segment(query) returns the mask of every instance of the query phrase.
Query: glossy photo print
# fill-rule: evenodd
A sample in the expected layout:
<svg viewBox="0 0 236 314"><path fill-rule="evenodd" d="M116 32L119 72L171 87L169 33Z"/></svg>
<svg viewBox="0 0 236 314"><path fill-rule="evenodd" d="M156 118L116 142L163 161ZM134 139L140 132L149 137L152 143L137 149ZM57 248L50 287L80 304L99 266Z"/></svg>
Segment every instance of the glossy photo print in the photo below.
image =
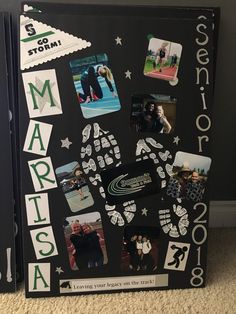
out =
<svg viewBox="0 0 236 314"><path fill-rule="evenodd" d="M74 216L65 218L63 226L68 255L69 256L70 268L73 270L81 271L99 267L101 267L105 264L107 264L107 254L105 241L104 236L102 223L100 213L96 212L92 212L92 213Z"/></svg>
<svg viewBox="0 0 236 314"><path fill-rule="evenodd" d="M151 132L157 134L169 134L173 132L175 128L176 114L176 107L177 99L171 96L166 95L152 94L141 94L132 96L131 112L131 116L130 120L131 128L137 132Z"/></svg>
<svg viewBox="0 0 236 314"><path fill-rule="evenodd" d="M77 59L70 62L70 65L73 77L74 84L76 91L78 102L80 105L83 115L86 119L106 114L120 110L120 103L114 79L112 71L108 63L108 56L104 53L102 54L95 55L80 59Z"/></svg>
<svg viewBox="0 0 236 314"><path fill-rule="evenodd" d="M155 38L151 38L149 44L146 56L145 64L144 69L144 75L153 78L165 80L170 81L175 80L178 70L180 62L182 50L182 46L183 45L166 40Z"/></svg>
<svg viewBox="0 0 236 314"><path fill-rule="evenodd" d="M204 194L209 171L211 163L211 158L183 152L177 152L176 155L173 166L173 174L170 179L167 186L167 195L176 198L186 199L191 201L198 202L202 200Z"/></svg>
<svg viewBox="0 0 236 314"><path fill-rule="evenodd" d="M76 212L91 206L94 204L94 201L86 181L83 175L82 167L75 161L57 168L55 172L59 181L59 184L65 196L70 208L72 212Z"/></svg>
<svg viewBox="0 0 236 314"><path fill-rule="evenodd" d="M121 259L121 267L122 271L126 272L130 272L134 274L142 274L151 273L155 272L158 268L158 262L159 240L160 231L157 227L143 226L127 226L124 230L123 242L122 246Z"/></svg>

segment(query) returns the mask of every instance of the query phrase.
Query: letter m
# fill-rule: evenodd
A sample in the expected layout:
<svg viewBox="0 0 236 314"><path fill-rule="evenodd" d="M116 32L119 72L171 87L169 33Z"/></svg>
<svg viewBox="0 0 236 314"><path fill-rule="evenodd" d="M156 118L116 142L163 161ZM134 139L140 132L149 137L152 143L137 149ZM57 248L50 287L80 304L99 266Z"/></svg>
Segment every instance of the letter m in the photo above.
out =
<svg viewBox="0 0 236 314"><path fill-rule="evenodd" d="M32 109L40 109L38 105L37 100L36 93L37 95L37 96L43 99L43 103L45 103L49 102L51 107L55 107L57 105L54 103L54 99L53 97L51 88L50 84L50 80L45 80L44 84L41 90L40 90L32 83L28 83L33 102L34 108Z"/></svg>

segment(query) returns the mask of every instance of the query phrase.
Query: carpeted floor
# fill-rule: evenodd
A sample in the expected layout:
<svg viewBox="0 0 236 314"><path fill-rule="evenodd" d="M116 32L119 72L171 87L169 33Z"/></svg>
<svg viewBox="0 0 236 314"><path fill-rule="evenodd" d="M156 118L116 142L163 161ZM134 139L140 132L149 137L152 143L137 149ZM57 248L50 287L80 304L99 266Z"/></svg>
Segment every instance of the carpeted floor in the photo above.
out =
<svg viewBox="0 0 236 314"><path fill-rule="evenodd" d="M145 314L143 313L184 314L198 313L205 314L215 314L236 313L236 228L232 229L210 229L209 235L208 274L207 287L202 289L175 290L148 292L124 293L82 296L39 299L25 299L23 288L15 294L0 294L0 314L23 313L30 313L43 314L53 313L57 314L64 313L68 314L73 313L90 314L104 313L108 314L123 313Z"/></svg>

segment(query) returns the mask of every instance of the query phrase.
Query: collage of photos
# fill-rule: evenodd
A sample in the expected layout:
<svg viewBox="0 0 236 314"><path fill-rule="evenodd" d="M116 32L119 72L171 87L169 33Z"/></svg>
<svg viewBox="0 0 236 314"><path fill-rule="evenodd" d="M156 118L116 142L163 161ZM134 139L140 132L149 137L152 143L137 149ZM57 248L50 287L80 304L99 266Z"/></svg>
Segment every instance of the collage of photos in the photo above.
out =
<svg viewBox="0 0 236 314"><path fill-rule="evenodd" d="M169 41L156 38L151 38L149 42L144 68L144 75L150 77L170 81L174 80L177 76L178 69L180 61L182 50L182 45Z"/></svg>
<svg viewBox="0 0 236 314"><path fill-rule="evenodd" d="M203 197L211 163L211 158L183 152L177 152L176 155L173 166L173 175L170 179L167 186L167 195L174 198L178 198L190 200L196 202L201 201Z"/></svg>
<svg viewBox="0 0 236 314"><path fill-rule="evenodd" d="M64 234L68 253L70 266L72 270L77 270L81 271L103 266L108 263L107 255L106 246L104 238L103 225L102 227L101 217L98 212L93 212L88 214L78 215L74 216L65 218L63 226L64 230Z"/></svg>
<svg viewBox="0 0 236 314"><path fill-rule="evenodd" d="M131 124L131 128L137 132L150 132L158 134L169 134L173 132L175 128L176 116L176 107L177 99L171 96L155 94L143 94L138 95L132 95L131 119L130 124Z"/></svg>
<svg viewBox="0 0 236 314"><path fill-rule="evenodd" d="M151 273L157 270L158 264L158 257L159 241L160 231L157 227L141 226L127 226L124 231L123 243L121 257L121 270L125 272L140 273Z"/></svg>
<svg viewBox="0 0 236 314"><path fill-rule="evenodd" d="M70 62L70 67L72 72L74 84L77 95L78 101L80 105L83 115L86 119L110 113L120 110L121 106L112 72L110 68L108 62L108 56L104 53L102 54L95 55L80 59L77 59Z"/></svg>
<svg viewBox="0 0 236 314"><path fill-rule="evenodd" d="M76 212L91 206L95 203L89 189L88 185L82 173L80 165L75 161L57 168L55 171L57 177L59 181L59 185L63 192L69 205L71 211Z"/></svg>

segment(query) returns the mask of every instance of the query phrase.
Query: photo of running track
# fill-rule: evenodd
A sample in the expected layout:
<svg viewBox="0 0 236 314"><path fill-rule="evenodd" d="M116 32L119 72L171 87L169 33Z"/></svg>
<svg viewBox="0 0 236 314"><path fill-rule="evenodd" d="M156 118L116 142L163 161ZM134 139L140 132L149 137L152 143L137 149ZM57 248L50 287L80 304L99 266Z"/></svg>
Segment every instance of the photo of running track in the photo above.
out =
<svg viewBox="0 0 236 314"><path fill-rule="evenodd" d="M175 76L177 70L177 66L173 67L163 67L162 72L159 72L159 70L154 70L147 73L144 74L149 77L162 79L165 80L172 80Z"/></svg>

